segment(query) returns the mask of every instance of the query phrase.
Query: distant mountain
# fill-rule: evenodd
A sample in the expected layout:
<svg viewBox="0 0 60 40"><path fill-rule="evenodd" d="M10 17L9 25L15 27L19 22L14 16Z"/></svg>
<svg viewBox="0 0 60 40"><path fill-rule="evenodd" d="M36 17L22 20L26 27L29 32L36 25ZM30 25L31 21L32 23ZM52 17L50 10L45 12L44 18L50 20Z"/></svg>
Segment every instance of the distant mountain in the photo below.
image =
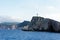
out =
<svg viewBox="0 0 60 40"><path fill-rule="evenodd" d="M18 22L4 22L0 23L0 24L7 25L11 25L16 24L16 25L20 23Z"/></svg>
<svg viewBox="0 0 60 40"><path fill-rule="evenodd" d="M6 29L9 25L11 28L11 25L16 25L18 29L19 28L29 25L27 24L31 24L29 23L31 22L27 21L20 22L16 20L9 17L0 17L0 27L3 27L3 29L5 25Z"/></svg>
<svg viewBox="0 0 60 40"><path fill-rule="evenodd" d="M18 24L18 27L23 27L28 25L29 23L30 25L30 21L23 21L23 22Z"/></svg>

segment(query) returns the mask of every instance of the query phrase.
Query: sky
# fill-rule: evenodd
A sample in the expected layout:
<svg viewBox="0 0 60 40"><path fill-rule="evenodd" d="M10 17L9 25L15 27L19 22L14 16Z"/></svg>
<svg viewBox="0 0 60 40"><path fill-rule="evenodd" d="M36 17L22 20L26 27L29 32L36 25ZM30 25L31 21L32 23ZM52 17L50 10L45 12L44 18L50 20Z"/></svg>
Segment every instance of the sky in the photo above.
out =
<svg viewBox="0 0 60 40"><path fill-rule="evenodd" d="M0 0L0 17L7 17L13 19L17 21L22 21L26 20L30 21L34 15L35 17L38 12L38 16L39 16L52 19L59 21L60 21L60 0Z"/></svg>

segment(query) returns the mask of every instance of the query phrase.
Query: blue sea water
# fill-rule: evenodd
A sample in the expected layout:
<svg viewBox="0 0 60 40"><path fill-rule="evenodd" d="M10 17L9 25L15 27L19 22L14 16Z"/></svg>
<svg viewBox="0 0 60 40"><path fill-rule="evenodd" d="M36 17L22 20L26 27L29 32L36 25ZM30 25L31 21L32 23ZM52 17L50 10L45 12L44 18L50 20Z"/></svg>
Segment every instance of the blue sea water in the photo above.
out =
<svg viewBox="0 0 60 40"><path fill-rule="evenodd" d="M60 33L55 33L43 32L31 32L18 30L0 30L0 40L60 40Z"/></svg>

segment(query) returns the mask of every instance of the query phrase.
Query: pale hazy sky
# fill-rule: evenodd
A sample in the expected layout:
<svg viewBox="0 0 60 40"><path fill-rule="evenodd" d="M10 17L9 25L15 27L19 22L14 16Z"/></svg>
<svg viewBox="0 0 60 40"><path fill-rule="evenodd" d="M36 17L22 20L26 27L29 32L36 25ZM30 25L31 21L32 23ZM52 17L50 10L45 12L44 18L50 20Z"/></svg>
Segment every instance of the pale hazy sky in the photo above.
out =
<svg viewBox="0 0 60 40"><path fill-rule="evenodd" d="M9 17L12 19L15 19L19 21L27 20L31 20L32 16L36 15L37 11L39 15L40 16L53 19L59 21L60 21L60 0L0 0L0 16Z"/></svg>

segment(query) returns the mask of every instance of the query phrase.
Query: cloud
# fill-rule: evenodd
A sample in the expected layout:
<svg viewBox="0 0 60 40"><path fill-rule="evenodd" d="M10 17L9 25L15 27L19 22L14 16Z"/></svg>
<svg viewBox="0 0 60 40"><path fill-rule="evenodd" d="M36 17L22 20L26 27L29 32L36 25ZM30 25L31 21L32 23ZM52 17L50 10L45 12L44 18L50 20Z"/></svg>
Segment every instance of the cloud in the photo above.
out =
<svg viewBox="0 0 60 40"><path fill-rule="evenodd" d="M21 22L22 19L20 17L12 16L10 18L18 22Z"/></svg>
<svg viewBox="0 0 60 40"><path fill-rule="evenodd" d="M22 21L18 18L14 17L15 18L11 17L5 16L4 17L0 16L0 22L18 22Z"/></svg>

